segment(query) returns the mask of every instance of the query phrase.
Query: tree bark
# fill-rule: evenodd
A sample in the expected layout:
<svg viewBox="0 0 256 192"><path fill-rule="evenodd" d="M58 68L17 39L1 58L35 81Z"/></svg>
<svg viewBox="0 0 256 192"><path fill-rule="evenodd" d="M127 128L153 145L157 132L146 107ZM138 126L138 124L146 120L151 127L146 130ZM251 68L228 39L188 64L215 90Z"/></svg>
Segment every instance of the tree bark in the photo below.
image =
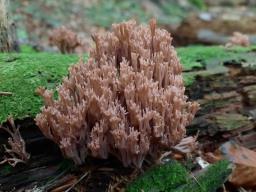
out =
<svg viewBox="0 0 256 192"><path fill-rule="evenodd" d="M4 52L19 51L18 46L16 33L15 24L10 22L9 19L8 10L9 0L0 0L0 52Z"/></svg>

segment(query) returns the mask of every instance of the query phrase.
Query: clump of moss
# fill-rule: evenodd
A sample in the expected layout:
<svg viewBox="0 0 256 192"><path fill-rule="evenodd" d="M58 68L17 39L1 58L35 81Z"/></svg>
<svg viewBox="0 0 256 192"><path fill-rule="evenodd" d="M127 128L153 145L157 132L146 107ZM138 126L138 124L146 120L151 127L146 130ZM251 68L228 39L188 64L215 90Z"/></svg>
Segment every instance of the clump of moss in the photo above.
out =
<svg viewBox="0 0 256 192"><path fill-rule="evenodd" d="M190 3L196 7L201 10L205 10L207 8L206 4L204 0L189 0Z"/></svg>
<svg viewBox="0 0 256 192"><path fill-rule="evenodd" d="M41 54L22 54L0 54L0 92L9 92L13 94L6 96L0 95L0 124L4 122L10 114L16 119L21 119L29 116L33 117L39 112L42 105L42 101L40 97L35 94L35 89L40 86L44 86L50 88L55 88L61 80L63 76L67 74L67 70L69 66L73 63L77 62L79 56L71 55L65 56L57 54L40 53Z"/></svg>
<svg viewBox="0 0 256 192"><path fill-rule="evenodd" d="M207 168L207 171L195 178L192 178L188 180L187 184L186 184L175 190L173 191L178 192L214 192L226 181L232 170L230 167L230 163L227 161L220 161L215 164L212 165Z"/></svg>
<svg viewBox="0 0 256 192"><path fill-rule="evenodd" d="M166 164L155 167L151 169L144 174L133 182L131 185L129 185L126 191L129 192L136 192L143 191L147 192L152 191L152 192L163 191L170 191L187 182L188 174L186 170L182 165L175 161L173 161Z"/></svg>
<svg viewBox="0 0 256 192"><path fill-rule="evenodd" d="M240 60L242 59L246 61L247 59L248 53L253 52L256 48L256 46L246 47L235 47L228 49L222 46L187 46L189 47L178 48L177 51L183 65L185 71L189 71L193 69L194 68L204 68L208 66L205 66L213 60L218 61L219 64L223 64L223 62L230 60Z"/></svg>
<svg viewBox="0 0 256 192"><path fill-rule="evenodd" d="M196 76L200 75L201 76L207 76L217 74L226 73L227 69L223 63L231 61L235 64L239 63L240 64L248 64L251 68L256 66L254 60L256 55L255 51L256 46L246 47L235 47L228 49L222 46L190 46L186 47L177 49L178 54L182 64L183 64L184 74L184 81L186 86L190 86L194 81Z"/></svg>
<svg viewBox="0 0 256 192"><path fill-rule="evenodd" d="M37 52L33 47L29 45L23 44L24 45L20 45L20 52L23 53L36 53Z"/></svg>
<svg viewBox="0 0 256 192"><path fill-rule="evenodd" d="M168 191L179 192L214 192L225 182L231 171L228 161L220 161L215 164L211 165L207 170L207 171L195 178L190 176L186 169L180 164L178 162L172 161L172 162L153 168L137 179L127 187L126 192L138 192L143 191L147 192L151 191L158 192Z"/></svg>

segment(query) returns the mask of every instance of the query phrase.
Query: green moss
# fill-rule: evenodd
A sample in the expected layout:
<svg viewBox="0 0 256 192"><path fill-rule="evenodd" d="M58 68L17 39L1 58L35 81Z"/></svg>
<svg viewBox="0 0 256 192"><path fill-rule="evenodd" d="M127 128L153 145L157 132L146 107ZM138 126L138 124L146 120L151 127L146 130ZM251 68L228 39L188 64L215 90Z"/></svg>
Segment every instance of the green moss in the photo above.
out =
<svg viewBox="0 0 256 192"><path fill-rule="evenodd" d="M67 70L69 66L73 63L77 62L78 57L73 55L65 55L55 54L41 53L29 54L23 53L25 54L0 54L0 91L5 92L10 92L14 95L8 96L0 96L0 123L3 123L10 114L15 118L21 119L29 116L34 117L39 111L42 105L42 101L40 97L35 94L35 89L40 86L44 86L48 88L55 88L61 80L64 75L67 75Z"/></svg>
<svg viewBox="0 0 256 192"><path fill-rule="evenodd" d="M227 61L234 61L233 64L240 63L247 68L247 66L256 68L256 61L255 63L256 51L255 53L256 46L246 47L236 47L227 49L222 46L188 46L190 47L178 48L177 51L178 55L183 66L184 72L184 77L185 85L187 86L191 85L194 81L195 77L199 75L202 76L209 76L209 75L225 73L227 72L227 68L223 64Z"/></svg>
<svg viewBox="0 0 256 192"><path fill-rule="evenodd" d="M20 46L20 52L23 53L36 53L36 50L32 48L32 46L24 44Z"/></svg>
<svg viewBox="0 0 256 192"><path fill-rule="evenodd" d="M154 168L148 171L137 179L127 187L127 192L139 192L143 191L148 192L161 192L165 191L182 192L214 192L224 183L231 172L228 161L219 161L219 162L208 167L206 171L202 174L195 178L190 176L190 175L182 165L176 162L171 162Z"/></svg>
<svg viewBox="0 0 256 192"><path fill-rule="evenodd" d="M246 57L248 53L254 51L256 48L256 46L248 47L236 47L229 49L227 49L222 46L188 46L190 47L179 48L177 49L178 55L180 58L180 60L184 67L184 70L187 71L191 70L194 68L201 68L209 66L210 68L209 63L214 60L219 62L220 64L224 61L232 60L236 60L247 59Z"/></svg>
<svg viewBox="0 0 256 192"><path fill-rule="evenodd" d="M203 67L203 63L206 59L207 60L214 58L220 58L225 56L225 53L222 47L213 46L209 47L199 46L191 46L189 47L179 48L177 49L178 55L180 58L180 60L183 65L185 71L188 71L196 67L201 68Z"/></svg>
<svg viewBox="0 0 256 192"><path fill-rule="evenodd" d="M185 86L189 86L192 85L195 80L196 76L196 74L192 73L183 73L183 78Z"/></svg>
<svg viewBox="0 0 256 192"><path fill-rule="evenodd" d="M205 10L206 9L206 5L204 0L190 0L188 1L199 9L201 10Z"/></svg>
<svg viewBox="0 0 256 192"><path fill-rule="evenodd" d="M222 47L218 46L208 46L210 47L202 46L189 46L191 47L178 48L177 51L178 55L183 66L183 70L185 71L184 76L185 85L187 86L191 85L194 81L196 76L198 75L198 71L202 71L202 69L204 73L208 73L210 71L206 71L204 70L206 67L206 63L213 60L220 60L225 58L225 59L229 58L227 56L226 50ZM197 69L196 72L192 72L196 69Z"/></svg>
<svg viewBox="0 0 256 192"><path fill-rule="evenodd" d="M153 191L151 192L169 191L174 188L176 188L184 183L186 183L187 177L188 179L188 174L185 168L180 164L174 161L160 166L155 167L148 171L129 185L126 191L129 192L137 192L144 191L146 192Z"/></svg>
<svg viewBox="0 0 256 192"><path fill-rule="evenodd" d="M220 161L208 167L206 172L202 174L195 178L191 178L188 182L188 183L173 191L176 192L215 192L227 179L230 174L231 174L232 170L228 161L224 160L225 161Z"/></svg>

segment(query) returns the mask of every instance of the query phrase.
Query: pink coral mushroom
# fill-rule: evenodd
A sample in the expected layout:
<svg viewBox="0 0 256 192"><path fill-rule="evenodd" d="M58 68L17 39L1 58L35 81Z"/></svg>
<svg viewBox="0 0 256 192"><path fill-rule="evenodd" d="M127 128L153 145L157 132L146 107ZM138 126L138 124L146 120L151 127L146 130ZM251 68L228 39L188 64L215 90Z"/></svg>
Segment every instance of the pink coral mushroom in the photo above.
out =
<svg viewBox="0 0 256 192"><path fill-rule="evenodd" d="M124 166L130 166L141 167L143 161L147 155L151 155L154 159L158 158L161 151L171 147L180 142L186 132L185 128L192 120L199 106L196 102L188 102L184 93L185 89L182 77L182 67L173 46L171 45L172 39L167 31L156 28L156 20L151 20L149 26L137 25L135 21L130 21L112 25L112 32L93 36L96 46L92 49L87 64L82 61L70 68L68 77L64 79L62 84L58 89L58 99L54 101L53 92L42 88L38 90L45 100L45 105L36 118L36 123L45 135L57 143L66 157L73 159L76 164L82 164L87 154L101 158L108 158L109 154L113 154L121 160Z"/></svg>
<svg viewBox="0 0 256 192"><path fill-rule="evenodd" d="M249 37L246 35L239 32L234 32L232 37L231 37L226 45L226 47L238 46L242 46L247 47L250 45Z"/></svg>

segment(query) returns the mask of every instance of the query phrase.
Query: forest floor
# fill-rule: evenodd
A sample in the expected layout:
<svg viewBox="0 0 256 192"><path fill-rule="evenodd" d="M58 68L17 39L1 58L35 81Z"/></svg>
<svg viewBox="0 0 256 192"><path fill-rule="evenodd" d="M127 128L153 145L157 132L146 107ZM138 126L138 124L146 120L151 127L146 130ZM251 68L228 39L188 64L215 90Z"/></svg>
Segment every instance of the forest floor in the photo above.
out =
<svg viewBox="0 0 256 192"><path fill-rule="evenodd" d="M26 147L31 156L27 164L18 164L15 168L7 164L0 165L0 192L11 191L31 191L36 192L47 191L56 192L87 191L95 192L106 191L110 192L119 191L145 191L206 192L210 191L231 192L243 192L256 190L256 86L256 30L255 26L256 16L256 7L254 1L244 0L218 0L214 1L206 0L146 0L142 1L130 0L117 1L113 0L64 0L60 1L44 0L31 1L23 0L10 0L11 14L17 30L17 37L20 44L20 53L0 53L0 125L8 126L7 119L10 115L14 118L15 123L26 143ZM118 160L112 157L107 160L100 160L88 156L84 165L77 167L70 161L63 158L61 152L56 144L46 138L35 124L34 118L43 105L42 99L36 94L36 88L43 86L49 89L55 89L61 82L63 77L68 74L68 68L79 61L79 56L74 54L64 55L58 53L57 47L52 47L49 37L53 30L63 25L77 33L80 38L86 42L87 49L92 42L91 34L108 31L112 23L134 18L139 22L146 23L152 17L156 18L159 26L169 31L174 38L173 43L183 66L183 74L186 91L189 100L197 101L200 105L200 109L192 123L187 128L187 137L197 139L198 145L193 151L185 154L176 151L164 154L161 160L162 165L152 166L152 161L148 157L140 170L124 168ZM236 30L248 36L252 46L225 48L224 46ZM4 157L4 149L3 144L7 144L9 135L0 128L0 162ZM231 170L226 161L215 162L221 159L232 163L237 166ZM207 163L211 163L210 168L206 168ZM88 59L86 53L83 60Z"/></svg>
<svg viewBox="0 0 256 192"><path fill-rule="evenodd" d="M56 145L44 137L36 126L33 119L40 110L42 103L40 97L35 94L35 89L40 86L54 89L66 74L68 67L78 61L78 56L30 52L31 50L24 49L20 54L0 54L0 92L11 93L0 95L0 121L5 127L7 118L10 114L16 119L15 123L19 127L31 157L27 164L20 164L14 168L9 165L0 165L0 190L5 191L23 191L27 189L56 191L83 191L82 188L88 191L117 191L122 189L135 178L150 167L151 163L147 161L141 170L136 170L125 168L114 158L107 160L100 160L89 158L83 167L74 167L73 163L62 158L60 151ZM256 150L256 75L256 47L236 47L228 49L221 46L193 46L176 49L184 68L184 79L186 86L186 92L190 100L196 100L202 106L192 123L187 129L188 136L194 136L198 134L199 149L201 156L208 157L227 141L234 141L238 144L252 150ZM8 136L4 131L0 130L0 144L6 143ZM234 186L227 182L226 188L232 190Z"/></svg>

